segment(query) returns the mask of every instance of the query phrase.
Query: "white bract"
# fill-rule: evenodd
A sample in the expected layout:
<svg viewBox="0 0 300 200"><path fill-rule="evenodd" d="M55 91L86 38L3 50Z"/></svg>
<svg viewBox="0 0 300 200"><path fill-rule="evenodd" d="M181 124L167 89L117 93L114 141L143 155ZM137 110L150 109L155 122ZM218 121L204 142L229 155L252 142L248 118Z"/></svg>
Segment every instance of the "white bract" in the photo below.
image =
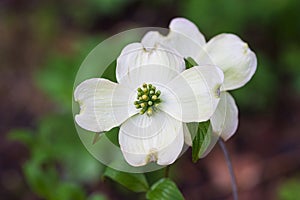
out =
<svg viewBox="0 0 300 200"><path fill-rule="evenodd" d="M182 150L184 143L184 139L189 133L185 123L190 122L199 122L209 120L215 111L219 101L219 89L223 82L223 73L219 68L210 65L196 66L185 71L185 63L183 57L169 48L164 48L159 45L145 48L141 43L132 43L125 47L118 58L116 71L117 83L101 78L95 78L87 80L79 84L75 90L74 94L75 100L80 104L80 113L75 116L76 123L81 127L87 130L95 132L101 132L108 131L114 127L120 126L119 135L119 141L122 152L126 161L133 166L141 166L151 162L156 162L160 165L167 165L173 163L177 158Z"/></svg>
<svg viewBox="0 0 300 200"><path fill-rule="evenodd" d="M247 44L241 40L238 36L231 34L221 34L214 37L210 41L206 42L204 37L198 29L195 24L188 20L183 18L174 18L169 25L170 31L168 35L164 36L157 32L153 31L146 34L142 40L143 45L147 46L151 46L157 43L162 44L170 48L174 48L176 50L186 59L191 58L199 65L204 65L211 64L214 66L218 66L224 72L224 82L221 88L221 99L216 110L216 111L210 120L214 133L221 136L225 140L229 139L237 130L238 122L238 110L235 102L232 96L227 91L239 88L246 84L251 78L256 71L257 61L255 53L251 51Z"/></svg>

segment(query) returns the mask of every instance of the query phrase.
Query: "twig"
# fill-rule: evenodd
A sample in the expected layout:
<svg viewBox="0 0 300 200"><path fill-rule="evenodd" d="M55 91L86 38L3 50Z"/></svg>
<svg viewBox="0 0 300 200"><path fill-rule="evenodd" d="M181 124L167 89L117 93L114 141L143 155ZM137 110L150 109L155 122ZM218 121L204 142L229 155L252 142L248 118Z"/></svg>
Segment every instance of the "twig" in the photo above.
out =
<svg viewBox="0 0 300 200"><path fill-rule="evenodd" d="M221 138L219 138L218 142L223 152L228 168L231 179L231 181L233 197L234 200L238 200L238 195L236 179L234 173L232 165L229 154L225 145L225 144Z"/></svg>

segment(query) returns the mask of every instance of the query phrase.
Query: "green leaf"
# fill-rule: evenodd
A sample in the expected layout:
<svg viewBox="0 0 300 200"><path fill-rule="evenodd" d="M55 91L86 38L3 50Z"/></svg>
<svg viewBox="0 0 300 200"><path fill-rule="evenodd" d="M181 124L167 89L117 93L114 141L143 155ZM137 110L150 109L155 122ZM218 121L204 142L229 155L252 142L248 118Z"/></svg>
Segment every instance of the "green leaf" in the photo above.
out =
<svg viewBox="0 0 300 200"><path fill-rule="evenodd" d="M146 192L149 188L149 187L148 183L144 174L131 173L127 173L119 171L117 171L111 168L107 167L103 175L103 176L108 177L113 180L117 182L127 188L135 192Z"/></svg>
<svg viewBox="0 0 300 200"><path fill-rule="evenodd" d="M58 179L58 175L54 168L51 166L46 166L46 168L42 170L40 164L33 161L28 161L30 162L25 163L23 171L24 171L25 177L28 183L34 192L38 194L41 197L43 197L47 199L54 199L53 196L53 187L56 186L57 188Z"/></svg>
<svg viewBox="0 0 300 200"><path fill-rule="evenodd" d="M149 185L153 185L155 183L163 177L165 176L165 168L162 168L154 171L152 171L145 173L145 175L147 179Z"/></svg>
<svg viewBox="0 0 300 200"><path fill-rule="evenodd" d="M212 129L210 125L210 121L208 120L208 121L199 123L197 132L193 140L192 149L192 158L193 162L197 162L197 161L205 151L208 147L210 143L211 139L211 137Z"/></svg>
<svg viewBox="0 0 300 200"><path fill-rule="evenodd" d="M110 80L114 82L117 82L116 77L116 60L114 60L107 68L103 73L101 77L102 78L104 78Z"/></svg>
<svg viewBox="0 0 300 200"><path fill-rule="evenodd" d="M188 69L198 65L196 62L197 61L193 61L195 60L190 57L189 57L185 59L184 59L186 67L186 69Z"/></svg>
<svg viewBox="0 0 300 200"><path fill-rule="evenodd" d="M105 133L105 135L114 145L119 146L118 135L119 131L119 127L115 127L111 129L111 130L98 133L95 133L92 143L93 145L95 144L101 139L102 135L104 135Z"/></svg>
<svg viewBox="0 0 300 200"><path fill-rule="evenodd" d="M54 166L49 163L40 163L34 160L29 160L24 166L24 173L27 181L30 186L34 192L45 199L50 200L66 200L70 199L75 200L82 200L86 199L84 190L80 186L80 185L76 183L61 181L57 171Z"/></svg>
<svg viewBox="0 0 300 200"><path fill-rule="evenodd" d="M34 136L32 132L28 130L22 129L18 129L11 131L8 135L8 139L18 141L23 143L29 146L31 146L31 144L32 144L34 140Z"/></svg>
<svg viewBox="0 0 300 200"><path fill-rule="evenodd" d="M169 179L165 178L163 178L157 182L153 185L152 185L151 189L147 192L146 197L149 200L171 200L169 199L176 200L183 200L184 198L182 194L174 182Z"/></svg>
<svg viewBox="0 0 300 200"><path fill-rule="evenodd" d="M118 134L119 132L119 127L114 127L116 128L113 128L110 130L106 132L105 133L106 136L114 145L119 146Z"/></svg>

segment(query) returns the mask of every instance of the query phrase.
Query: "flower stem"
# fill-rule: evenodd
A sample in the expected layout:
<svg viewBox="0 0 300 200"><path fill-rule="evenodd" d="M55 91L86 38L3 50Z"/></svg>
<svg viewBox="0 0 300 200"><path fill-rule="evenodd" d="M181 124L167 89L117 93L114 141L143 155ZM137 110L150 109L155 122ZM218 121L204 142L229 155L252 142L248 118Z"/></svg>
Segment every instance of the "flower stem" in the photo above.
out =
<svg viewBox="0 0 300 200"><path fill-rule="evenodd" d="M165 178L168 178L169 177L169 173L170 165L167 165L165 169L165 175L164 173Z"/></svg>
<svg viewBox="0 0 300 200"><path fill-rule="evenodd" d="M225 144L221 138L219 138L218 142L223 152L227 165L231 179L231 181L233 197L234 200L238 200L238 195L236 179L233 169L232 163L228 152L226 147Z"/></svg>

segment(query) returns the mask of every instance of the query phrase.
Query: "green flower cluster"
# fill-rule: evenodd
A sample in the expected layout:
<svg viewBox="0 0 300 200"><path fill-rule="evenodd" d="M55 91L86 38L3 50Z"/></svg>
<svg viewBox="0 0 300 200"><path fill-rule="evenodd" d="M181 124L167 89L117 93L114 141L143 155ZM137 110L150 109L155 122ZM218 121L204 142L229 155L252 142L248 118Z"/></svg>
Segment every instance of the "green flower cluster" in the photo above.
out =
<svg viewBox="0 0 300 200"><path fill-rule="evenodd" d="M137 101L134 102L134 104L137 109L142 109L140 110L140 114L142 114L147 113L148 117L152 115L155 108L161 101L159 97L161 93L160 90L156 90L156 87L151 84L148 84L144 83L142 87L137 89Z"/></svg>

